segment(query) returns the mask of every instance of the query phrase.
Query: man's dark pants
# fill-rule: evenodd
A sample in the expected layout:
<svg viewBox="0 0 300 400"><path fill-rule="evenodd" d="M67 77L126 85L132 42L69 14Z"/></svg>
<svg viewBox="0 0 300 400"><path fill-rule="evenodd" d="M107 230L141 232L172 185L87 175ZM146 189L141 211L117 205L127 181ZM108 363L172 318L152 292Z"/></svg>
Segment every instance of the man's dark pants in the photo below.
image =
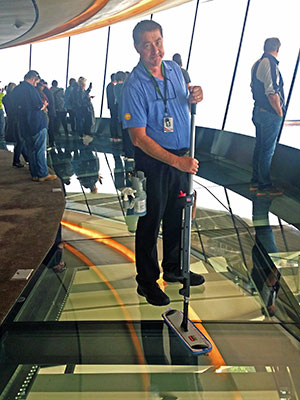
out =
<svg viewBox="0 0 300 400"><path fill-rule="evenodd" d="M138 150L135 158L136 164L136 170L143 170L147 179L146 185L147 187L147 214L139 218L136 236L136 261L137 275L136 279L139 284L144 287L148 287L153 285L159 277L160 272L157 255L157 239L161 222L162 220L163 242L163 256L162 267L164 271L179 275L180 257L180 244L181 232L182 212L183 204L178 197L181 191L185 193L188 189L188 174L150 157Z"/></svg>

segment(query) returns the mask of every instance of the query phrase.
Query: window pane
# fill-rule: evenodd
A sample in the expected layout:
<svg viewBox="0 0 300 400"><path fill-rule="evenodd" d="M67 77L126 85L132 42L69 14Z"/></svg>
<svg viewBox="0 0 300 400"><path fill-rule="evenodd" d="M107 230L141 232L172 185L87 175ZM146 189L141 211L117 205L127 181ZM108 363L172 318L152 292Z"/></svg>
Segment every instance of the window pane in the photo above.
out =
<svg viewBox="0 0 300 400"><path fill-rule="evenodd" d="M300 68L298 68L298 72L295 80L293 89L289 105L287 112L284 126L281 135L280 139L280 143L288 146L293 147L300 149ZM288 96L288 93L285 94Z"/></svg>
<svg viewBox="0 0 300 400"><path fill-rule="evenodd" d="M110 34L109 51L107 68L106 83L106 87L110 81L110 75L119 71L127 71L131 72L134 67L135 67L139 60L139 56L134 47L133 43L132 32L135 26L141 19L132 19L134 20L125 21L111 26ZM102 117L110 117L109 111L107 105L106 92L105 97ZM148 17L144 17L143 19L148 19Z"/></svg>
<svg viewBox="0 0 300 400"><path fill-rule="evenodd" d="M66 75L67 62L68 38L63 38L61 39L53 40L37 43L32 44L32 53L31 68L38 71L42 79L43 79L47 82L49 87L51 87L51 83L54 79L58 81L59 87L65 87Z"/></svg>
<svg viewBox="0 0 300 400"><path fill-rule="evenodd" d="M71 37L70 54L69 77L77 79L82 76L87 79L87 87L91 81L93 85L91 95L95 96L92 100L96 117L99 117L100 113L104 69L107 39L107 29L104 28Z"/></svg>
<svg viewBox="0 0 300 400"><path fill-rule="evenodd" d="M243 24L247 1L245 0L228 0L224 1L220 0L210 1L211 2L200 3L199 8L189 71L193 83L202 85L204 95L204 99L202 103L198 105L197 115L196 119L197 125L213 128L221 129L228 97L231 82Z"/></svg>
<svg viewBox="0 0 300 400"><path fill-rule="evenodd" d="M29 66L29 61L30 47L31 46L27 45L10 48L0 50L1 68L1 82L0 86L6 86L8 83L13 82L17 84L23 80L24 75L28 72Z"/></svg>
<svg viewBox="0 0 300 400"><path fill-rule="evenodd" d="M178 53L182 55L183 68L186 68L187 61L190 44L195 11L196 9L196 2L192 1L182 5L157 13L153 15L153 20L162 25L164 40L165 60L171 60L174 53ZM175 28L180 26L180 30Z"/></svg>

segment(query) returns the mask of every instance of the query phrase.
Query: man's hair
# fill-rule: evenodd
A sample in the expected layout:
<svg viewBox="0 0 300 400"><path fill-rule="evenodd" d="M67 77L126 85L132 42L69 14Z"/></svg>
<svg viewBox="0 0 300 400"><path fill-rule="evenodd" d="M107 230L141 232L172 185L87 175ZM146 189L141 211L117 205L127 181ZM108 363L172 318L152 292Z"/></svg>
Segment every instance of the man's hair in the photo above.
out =
<svg viewBox="0 0 300 400"><path fill-rule="evenodd" d="M173 61L177 63L180 67L182 66L182 62L181 55L179 53L175 53L172 58Z"/></svg>
<svg viewBox="0 0 300 400"><path fill-rule="evenodd" d="M156 22L152 20L143 20L138 23L133 30L133 36L134 44L139 44L143 33L151 31L158 30L160 31L162 38L163 36L163 34L161 25Z"/></svg>
<svg viewBox="0 0 300 400"><path fill-rule="evenodd" d="M13 91L16 86L17 85L13 82L10 82L7 86L6 88L6 92L9 93Z"/></svg>
<svg viewBox="0 0 300 400"><path fill-rule="evenodd" d="M27 72L24 77L24 80L29 80L33 78L40 79L40 77L37 71L33 70L31 70Z"/></svg>
<svg viewBox="0 0 300 400"><path fill-rule="evenodd" d="M116 75L114 72L113 75L112 73L110 77L112 82L113 81L116 79Z"/></svg>
<svg viewBox="0 0 300 400"><path fill-rule="evenodd" d="M53 87L57 87L58 85L58 81L57 80L53 80L52 83L52 84Z"/></svg>
<svg viewBox="0 0 300 400"><path fill-rule="evenodd" d="M267 38L264 43L264 52L271 52L279 50L281 44L279 39L275 37L271 38Z"/></svg>
<svg viewBox="0 0 300 400"><path fill-rule="evenodd" d="M126 78L126 74L122 71L118 71L115 75L116 81L124 81Z"/></svg>

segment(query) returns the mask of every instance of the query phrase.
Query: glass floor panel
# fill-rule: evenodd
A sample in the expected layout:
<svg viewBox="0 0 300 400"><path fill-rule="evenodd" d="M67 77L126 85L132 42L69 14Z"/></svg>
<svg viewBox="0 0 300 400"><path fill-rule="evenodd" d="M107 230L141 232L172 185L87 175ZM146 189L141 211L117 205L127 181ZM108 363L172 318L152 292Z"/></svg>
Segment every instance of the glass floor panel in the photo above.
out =
<svg viewBox="0 0 300 400"><path fill-rule="evenodd" d="M34 289L16 317L15 321L31 321L58 320L63 321L84 320L156 320L161 318L161 309L148 304L145 299L136 293L134 242L134 224L138 219L133 215L128 215L122 206L121 189L130 184L130 175L133 166L131 162L123 157L117 145L110 154L97 152L97 141L93 145L73 144L69 141L64 147L53 149L48 154L55 170L61 173L66 192L66 210L62 220L64 247L63 257L68 269L61 274L53 274L52 269L45 269L39 283ZM299 278L298 274L299 232L288 224L274 225L279 220L270 211L272 201L268 199L250 199L201 177L195 177L194 187L197 193L197 207L191 235L192 245L191 270L205 275L206 283L203 287L191 287L190 316L193 320L228 320L247 321L264 320L275 314L275 297L279 305L277 313L281 321L290 322L291 318L286 312L282 312L282 304L298 311ZM159 284L171 299L172 308L182 309L182 297L179 293L181 284L167 284L161 277ZM261 259L274 260L273 269L267 271L260 265ZM36 309L42 291L45 303L34 316L29 310ZM258 236L265 249L265 254L256 254ZM159 238L158 250L160 262L162 258L162 244ZM53 286L58 289L53 302L53 291ZM274 298L270 307L270 296ZM52 312L46 312L48 306ZM68 176L62 175L69 171Z"/></svg>
<svg viewBox="0 0 300 400"><path fill-rule="evenodd" d="M5 374L12 375L3 389L0 399L79 399L92 398L110 399L115 398L154 399L297 399L300 393L299 374L300 370L299 357L299 341L289 340L283 328L277 324L238 323L230 324L206 323L205 327L211 334L215 349L206 355L194 356L185 347L177 336L163 322L145 322L130 323L90 323L78 322L77 324L47 323L42 327L35 324L17 324L1 342L0 363L7 368L0 371L1 384Z"/></svg>
<svg viewBox="0 0 300 400"><path fill-rule="evenodd" d="M1 340L0 353L0 399L116 399L256 399L298 399L300 395L299 380L299 364L300 316L299 231L287 220L277 218L278 202L245 195L246 186L238 171L231 171L227 178L227 189L203 175L195 177L194 187L197 193L197 207L191 235L191 270L203 274L206 280L205 285L191 288L189 317L207 336L213 344L213 350L204 356L193 356L172 330L164 324L161 315L166 308L150 306L136 291L134 241L134 229L137 219L122 207L121 189L130 184L131 161L125 159L118 144L110 144L101 136L87 146L79 141L70 140L49 152L49 162L65 184L66 208L61 225L64 244L62 259L67 265L61 273L54 272L53 267L58 261L55 254L48 264L40 267L40 276L33 288L24 295L14 309ZM161 277L158 283L171 299L170 308L182 310L181 284L167 284ZM202 170L215 176L217 169L210 171L208 162ZM162 242L159 236L158 252L160 263L162 258Z"/></svg>

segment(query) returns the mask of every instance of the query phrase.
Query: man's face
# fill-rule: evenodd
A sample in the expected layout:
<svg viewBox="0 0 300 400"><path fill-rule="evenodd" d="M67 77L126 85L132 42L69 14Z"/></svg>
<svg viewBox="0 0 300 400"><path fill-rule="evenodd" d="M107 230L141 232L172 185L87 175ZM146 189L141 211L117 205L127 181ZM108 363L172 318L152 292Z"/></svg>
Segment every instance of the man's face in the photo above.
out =
<svg viewBox="0 0 300 400"><path fill-rule="evenodd" d="M144 32L141 36L139 44L135 44L135 48L140 55L141 60L145 66L146 66L150 69L154 67L160 67L162 59L164 55L163 39L159 30L158 30Z"/></svg>
<svg viewBox="0 0 300 400"><path fill-rule="evenodd" d="M40 78L33 77L33 78L27 80L27 82L31 84L32 86L36 87L40 80Z"/></svg>

